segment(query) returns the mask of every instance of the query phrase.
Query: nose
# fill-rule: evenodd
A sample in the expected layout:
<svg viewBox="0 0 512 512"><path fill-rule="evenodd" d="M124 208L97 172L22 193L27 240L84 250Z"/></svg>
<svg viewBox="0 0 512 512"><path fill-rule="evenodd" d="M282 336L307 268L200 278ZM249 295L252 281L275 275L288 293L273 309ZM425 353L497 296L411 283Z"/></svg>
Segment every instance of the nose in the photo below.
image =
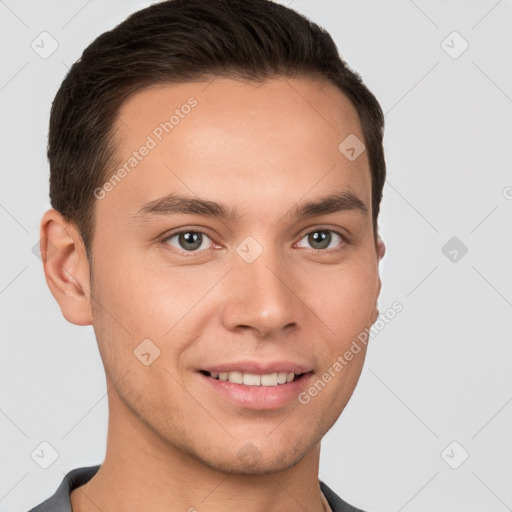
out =
<svg viewBox="0 0 512 512"><path fill-rule="evenodd" d="M273 337L296 328L300 325L301 319L305 318L305 308L295 289L298 288L294 272L276 257L266 257L262 255L250 264L240 258L229 278L228 290L226 289L226 301L222 316L225 327L232 331L252 331L253 336L260 338Z"/></svg>

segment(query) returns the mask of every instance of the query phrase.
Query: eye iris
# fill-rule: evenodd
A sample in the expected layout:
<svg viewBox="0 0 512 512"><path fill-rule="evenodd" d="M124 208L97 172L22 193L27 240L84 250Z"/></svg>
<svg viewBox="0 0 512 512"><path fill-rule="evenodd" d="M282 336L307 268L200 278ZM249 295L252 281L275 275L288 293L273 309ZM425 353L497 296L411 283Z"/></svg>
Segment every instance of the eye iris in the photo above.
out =
<svg viewBox="0 0 512 512"><path fill-rule="evenodd" d="M196 249L200 247L202 242L202 237L201 233L190 231L192 232L184 232L179 235L179 240L180 246L187 250ZM186 244L192 244L192 247L188 246Z"/></svg>
<svg viewBox="0 0 512 512"><path fill-rule="evenodd" d="M331 232L323 230L325 231L316 231L311 233L308 238L310 243L314 248L321 249L328 247L330 243L331 239ZM321 247L315 247L314 244L317 244L320 243Z"/></svg>

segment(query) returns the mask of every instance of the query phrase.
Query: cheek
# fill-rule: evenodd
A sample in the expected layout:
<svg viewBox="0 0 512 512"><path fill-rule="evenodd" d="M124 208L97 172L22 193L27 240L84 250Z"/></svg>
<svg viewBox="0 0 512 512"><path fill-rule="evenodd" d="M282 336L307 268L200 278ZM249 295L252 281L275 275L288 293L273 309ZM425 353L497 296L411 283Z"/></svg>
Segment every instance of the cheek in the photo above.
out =
<svg viewBox="0 0 512 512"><path fill-rule="evenodd" d="M140 370L140 364L133 355L144 340L149 339L156 345L155 353L159 353L160 360L171 364L186 347L187 343L196 336L196 330L200 330L202 324L196 319L206 301L200 302L219 277L207 274L191 267L184 267L173 269L145 258L142 253L137 254L128 248L121 251L111 247L96 260L100 263L94 267L95 296L93 303L94 324L100 350L110 365L119 373L128 366Z"/></svg>
<svg viewBox="0 0 512 512"><path fill-rule="evenodd" d="M350 266L350 271L338 272L329 279L321 281L330 285L315 304L315 311L329 329L323 341L325 347L322 353L321 369L316 377L325 383L315 381L312 387L306 390L306 398L319 415L325 415L324 424L330 427L336 420L350 399L359 379L365 360L367 349L368 333L371 325L378 289L378 274L376 266L361 264Z"/></svg>
<svg viewBox="0 0 512 512"><path fill-rule="evenodd" d="M378 288L378 276L375 268L369 265L352 265L350 269L341 269L337 272L333 272L328 278L321 281L324 285L322 291L316 286L316 293L317 297L315 306L319 316L330 329L331 334L339 341L356 336L366 328L370 326L375 308ZM309 296L314 297L313 289Z"/></svg>
<svg viewBox="0 0 512 512"><path fill-rule="evenodd" d="M146 258L141 250L137 255L135 249L131 250L127 248L117 252L115 247L111 247L112 251L106 251L96 272L98 285L97 292L101 297L101 302L112 315L111 321L123 319L123 326L135 335L162 335L173 326L176 319L184 315L197 300L196 296L199 291L193 282L182 276L179 270L171 272L168 267L157 266Z"/></svg>

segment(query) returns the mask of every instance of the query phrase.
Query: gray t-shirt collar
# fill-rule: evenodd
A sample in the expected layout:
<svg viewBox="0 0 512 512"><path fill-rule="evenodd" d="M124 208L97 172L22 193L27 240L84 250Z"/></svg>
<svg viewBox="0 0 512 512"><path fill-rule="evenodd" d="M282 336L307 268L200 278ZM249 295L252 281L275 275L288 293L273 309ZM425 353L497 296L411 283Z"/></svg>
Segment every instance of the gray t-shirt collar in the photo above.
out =
<svg viewBox="0 0 512 512"><path fill-rule="evenodd" d="M99 469L100 465L84 467L74 469L68 472L54 494L39 505L28 512L72 512L70 497L72 490L88 482L96 473ZM333 512L365 512L353 507L344 501L336 494L323 482L319 480L320 487L322 492L326 498Z"/></svg>

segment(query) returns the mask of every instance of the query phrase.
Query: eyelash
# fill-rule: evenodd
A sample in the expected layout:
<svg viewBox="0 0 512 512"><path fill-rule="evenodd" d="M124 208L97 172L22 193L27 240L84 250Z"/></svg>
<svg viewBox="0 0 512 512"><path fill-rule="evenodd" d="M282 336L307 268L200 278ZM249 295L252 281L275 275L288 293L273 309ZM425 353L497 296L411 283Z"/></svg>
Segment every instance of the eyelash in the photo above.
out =
<svg viewBox="0 0 512 512"><path fill-rule="evenodd" d="M309 248L309 250L319 253L327 253L340 252L348 242L346 238L340 232L330 228L320 226L304 234L299 241L311 234L317 232L330 232L338 235L341 239L341 241L338 248L324 249L319 249ZM182 230L166 235L161 241L162 244L169 246L169 240L183 233L198 233L206 236L215 243L209 235L203 231L196 229L182 229ZM171 246L174 251L181 255L182 254L188 257L199 254L210 249L188 251Z"/></svg>

